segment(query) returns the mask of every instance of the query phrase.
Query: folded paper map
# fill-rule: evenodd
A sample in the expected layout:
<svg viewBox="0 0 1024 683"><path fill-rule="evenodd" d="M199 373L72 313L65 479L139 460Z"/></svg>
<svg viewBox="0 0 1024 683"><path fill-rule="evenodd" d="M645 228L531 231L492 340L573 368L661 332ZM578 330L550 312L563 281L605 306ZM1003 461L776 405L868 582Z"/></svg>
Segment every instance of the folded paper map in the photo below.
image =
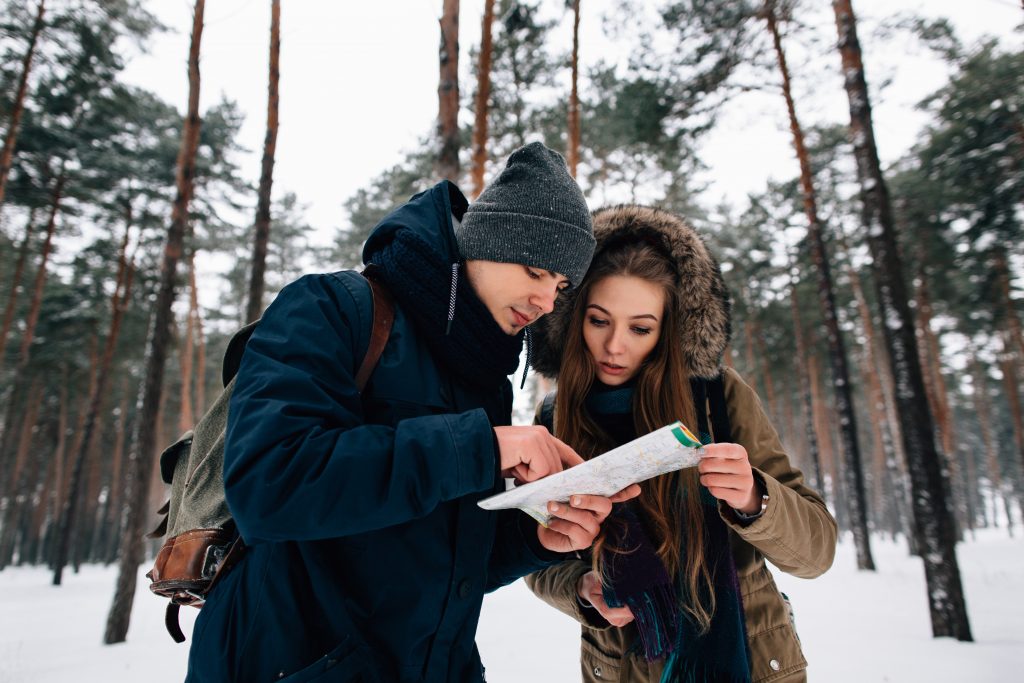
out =
<svg viewBox="0 0 1024 683"><path fill-rule="evenodd" d="M478 505L484 509L493 510L518 507L546 527L551 516L547 510L548 501L567 502L572 494L589 494L609 496L632 484L669 472L696 465L700 459L700 441L679 422L675 422L559 473L517 487L479 501Z"/></svg>

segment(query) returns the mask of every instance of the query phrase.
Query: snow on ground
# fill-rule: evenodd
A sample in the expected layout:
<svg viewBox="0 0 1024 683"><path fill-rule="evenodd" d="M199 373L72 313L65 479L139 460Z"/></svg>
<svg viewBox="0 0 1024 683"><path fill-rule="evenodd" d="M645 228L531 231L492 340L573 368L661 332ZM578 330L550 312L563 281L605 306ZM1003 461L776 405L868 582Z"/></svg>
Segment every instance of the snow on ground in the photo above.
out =
<svg viewBox="0 0 1024 683"><path fill-rule="evenodd" d="M1011 680L1024 652L1024 540L1007 538L1003 530L991 530L960 546L958 553L975 643L932 638L921 562L908 556L904 544L875 539L872 549L878 570L873 573L856 571L854 549L848 540L840 545L835 565L824 577L802 581L776 572L779 585L793 600L799 632L810 664L810 680L830 683L915 682L990 682ZM65 572L63 587L50 586L50 573L37 568L16 568L0 572L0 681L6 683L125 682L169 683L183 680L188 646L174 644L163 629L163 601L149 594L142 572L127 643L115 646L100 645L116 574L115 568L86 566L78 573ZM542 682L578 680L578 627L570 620L533 597L521 581L486 598L477 639L490 683L530 680ZM183 629L190 635L194 610L182 608Z"/></svg>

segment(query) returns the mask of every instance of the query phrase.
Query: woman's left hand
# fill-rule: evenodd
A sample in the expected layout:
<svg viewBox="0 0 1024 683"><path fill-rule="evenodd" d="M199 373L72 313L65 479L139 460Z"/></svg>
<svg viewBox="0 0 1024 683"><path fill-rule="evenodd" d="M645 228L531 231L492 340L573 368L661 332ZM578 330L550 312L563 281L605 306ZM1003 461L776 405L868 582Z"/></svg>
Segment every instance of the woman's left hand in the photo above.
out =
<svg viewBox="0 0 1024 683"><path fill-rule="evenodd" d="M743 446L735 443L715 443L703 447L704 454L698 465L701 484L705 486L714 497L721 500L734 509L747 514L753 514L761 510L761 497L756 486L747 452Z"/></svg>

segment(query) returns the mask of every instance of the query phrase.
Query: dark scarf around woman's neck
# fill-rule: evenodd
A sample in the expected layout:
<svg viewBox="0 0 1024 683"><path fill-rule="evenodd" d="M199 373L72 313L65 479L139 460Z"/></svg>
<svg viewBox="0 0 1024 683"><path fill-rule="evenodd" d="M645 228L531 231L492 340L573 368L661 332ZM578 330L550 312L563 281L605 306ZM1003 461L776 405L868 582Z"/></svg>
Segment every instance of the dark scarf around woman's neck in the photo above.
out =
<svg viewBox="0 0 1024 683"><path fill-rule="evenodd" d="M637 513L639 507L629 503L617 506L604 526L605 543L602 561L605 576L604 597L610 607L630 607L639 637L637 645L647 660L665 659L662 683L691 682L750 682L749 657L740 591L727 528L718 514L716 500L701 486L701 499L705 531L704 554L711 573L716 606L708 633L701 634L689 615L680 606L686 590L679 579L673 579L658 556L656 546ZM593 418L619 443L637 437L632 418L633 411L634 381L614 387L595 382L584 403ZM704 443L711 442L706 423L696 426ZM685 565L685 557L680 556L680 564ZM681 539L681 553L686 539Z"/></svg>
<svg viewBox="0 0 1024 683"><path fill-rule="evenodd" d="M386 283L432 352L446 368L461 380L479 389L494 390L518 367L524 333L509 335L503 331L465 277L461 277L436 249L410 230L398 230L389 244L372 255L369 260L378 266Z"/></svg>

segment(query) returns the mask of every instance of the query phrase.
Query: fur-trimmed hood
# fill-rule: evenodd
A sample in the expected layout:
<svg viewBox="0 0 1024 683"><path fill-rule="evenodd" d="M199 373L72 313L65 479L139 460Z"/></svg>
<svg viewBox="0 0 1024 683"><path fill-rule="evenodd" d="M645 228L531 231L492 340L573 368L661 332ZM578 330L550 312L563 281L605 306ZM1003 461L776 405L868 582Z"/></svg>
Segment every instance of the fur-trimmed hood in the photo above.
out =
<svg viewBox="0 0 1024 683"><path fill-rule="evenodd" d="M660 242L676 260L679 276L679 329L677 333L692 374L711 379L720 373L722 356L731 336L730 298L717 261L708 250L702 238L680 217L660 209L636 205L621 205L598 210L593 213L593 228L597 243L594 259L598 259L603 249L618 242L621 238L642 235ZM539 373L553 379L558 375L561 353L569 324L572 307L580 289L576 288L559 298L553 312L543 317L531 327L534 334L534 356L532 365Z"/></svg>

